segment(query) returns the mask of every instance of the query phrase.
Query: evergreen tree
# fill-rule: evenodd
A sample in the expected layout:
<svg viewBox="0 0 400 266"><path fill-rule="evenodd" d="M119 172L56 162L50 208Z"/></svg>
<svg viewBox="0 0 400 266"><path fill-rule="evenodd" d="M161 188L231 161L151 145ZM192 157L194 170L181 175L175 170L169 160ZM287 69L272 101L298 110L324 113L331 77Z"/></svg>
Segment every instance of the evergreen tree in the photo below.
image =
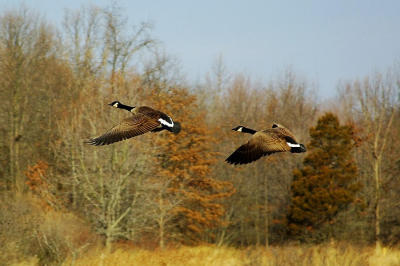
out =
<svg viewBox="0 0 400 266"><path fill-rule="evenodd" d="M331 113L327 113L318 119L317 126L310 129L311 142L307 145L308 153L304 160L304 166L300 169L296 169L291 187L292 197L291 206L290 204L287 217L288 227L288 232L291 237L303 240L308 236L315 237L316 230L325 224L333 224L337 214L355 200L355 193L360 189L360 185L356 180L358 171L352 155L352 150L355 144L355 137L353 127L349 125L340 126L337 116Z"/></svg>

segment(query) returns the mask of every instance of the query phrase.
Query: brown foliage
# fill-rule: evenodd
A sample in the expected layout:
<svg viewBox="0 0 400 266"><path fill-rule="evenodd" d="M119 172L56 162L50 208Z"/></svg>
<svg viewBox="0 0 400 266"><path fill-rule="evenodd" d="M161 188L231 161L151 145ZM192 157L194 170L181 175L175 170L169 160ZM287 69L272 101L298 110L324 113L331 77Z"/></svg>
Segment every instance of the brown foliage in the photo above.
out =
<svg viewBox="0 0 400 266"><path fill-rule="evenodd" d="M48 181L47 172L49 165L44 161L40 160L32 166L29 166L25 173L27 179L26 184L31 191L37 196L41 203L43 208L48 210L53 209L59 207L61 203L52 192L51 187L52 186Z"/></svg>
<svg viewBox="0 0 400 266"><path fill-rule="evenodd" d="M216 161L217 152L212 151L216 141L212 135L213 129L208 128L205 122L205 113L200 111L195 102L196 98L183 88L173 88L167 91L153 92L153 106L172 115L176 121L182 121L182 131L176 135L165 133L156 138L155 146L159 147L157 159L159 168L156 170L159 176L171 182L168 193L172 195L179 195L182 201L180 205L173 209L176 216L174 220L178 224L181 242L194 243L205 238L206 231L224 223L222 217L224 213L224 207L219 201L234 194L234 188L230 182L221 181L212 176L211 167Z"/></svg>

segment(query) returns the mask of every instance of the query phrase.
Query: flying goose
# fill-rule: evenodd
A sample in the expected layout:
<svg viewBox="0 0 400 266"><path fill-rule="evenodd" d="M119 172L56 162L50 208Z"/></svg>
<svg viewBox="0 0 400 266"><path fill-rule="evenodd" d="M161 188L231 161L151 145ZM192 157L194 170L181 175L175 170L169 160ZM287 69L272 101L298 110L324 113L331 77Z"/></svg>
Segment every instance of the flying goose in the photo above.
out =
<svg viewBox="0 0 400 266"><path fill-rule="evenodd" d="M86 143L97 146L110 144L140 135L149 132L156 132L164 130L167 130L176 134L180 132L181 127L179 122L173 121L171 117L162 112L147 106L134 107L122 104L118 100L108 104L116 108L127 110L132 113L132 116L124 119L118 124L99 137L89 139Z"/></svg>
<svg viewBox="0 0 400 266"><path fill-rule="evenodd" d="M292 153L301 153L307 151L304 145L297 142L293 134L286 128L278 124L274 123L272 127L263 131L258 131L241 126L238 126L232 129L232 130L253 135L247 143L241 146L228 157L225 161L231 164L246 164L257 160L263 156L278 152L285 152L289 151Z"/></svg>

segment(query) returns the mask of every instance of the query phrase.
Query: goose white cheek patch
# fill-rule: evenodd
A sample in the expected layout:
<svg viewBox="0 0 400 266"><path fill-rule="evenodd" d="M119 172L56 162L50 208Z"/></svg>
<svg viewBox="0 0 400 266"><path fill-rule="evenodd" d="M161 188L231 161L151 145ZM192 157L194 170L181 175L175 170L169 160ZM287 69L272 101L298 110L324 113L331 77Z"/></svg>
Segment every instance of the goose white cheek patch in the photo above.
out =
<svg viewBox="0 0 400 266"><path fill-rule="evenodd" d="M291 147L300 147L300 144L294 144L287 142L288 146Z"/></svg>
<svg viewBox="0 0 400 266"><path fill-rule="evenodd" d="M163 125L167 126L171 128L175 125L174 124L171 118L171 123L170 123L165 120L161 118L157 120Z"/></svg>

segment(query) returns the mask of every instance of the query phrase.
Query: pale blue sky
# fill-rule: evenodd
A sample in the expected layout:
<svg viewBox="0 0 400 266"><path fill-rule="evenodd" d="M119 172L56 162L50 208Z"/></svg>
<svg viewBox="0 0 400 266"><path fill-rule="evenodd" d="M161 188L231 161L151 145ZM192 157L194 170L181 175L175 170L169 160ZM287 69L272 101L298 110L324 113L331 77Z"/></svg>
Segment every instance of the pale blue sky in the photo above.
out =
<svg viewBox="0 0 400 266"><path fill-rule="evenodd" d="M182 70L191 81L203 79L218 55L222 54L226 65L231 72L243 72L256 79L267 81L276 77L289 66L297 73L312 83L318 84L322 98L334 95L335 88L339 80L346 80L364 76L375 71L383 71L400 61L400 0L360 0L310 1L304 0L282 1L207 0L197 1L179 0L137 1L121 0L116 2L123 8L131 23L146 21L154 23L153 36L162 42L167 53L177 58L181 63ZM109 5L111 1L59 0L24 0L25 5L38 11L51 21L59 23L63 16L64 8L75 9L88 4L103 6ZM18 6L21 1L0 0L1 9Z"/></svg>

